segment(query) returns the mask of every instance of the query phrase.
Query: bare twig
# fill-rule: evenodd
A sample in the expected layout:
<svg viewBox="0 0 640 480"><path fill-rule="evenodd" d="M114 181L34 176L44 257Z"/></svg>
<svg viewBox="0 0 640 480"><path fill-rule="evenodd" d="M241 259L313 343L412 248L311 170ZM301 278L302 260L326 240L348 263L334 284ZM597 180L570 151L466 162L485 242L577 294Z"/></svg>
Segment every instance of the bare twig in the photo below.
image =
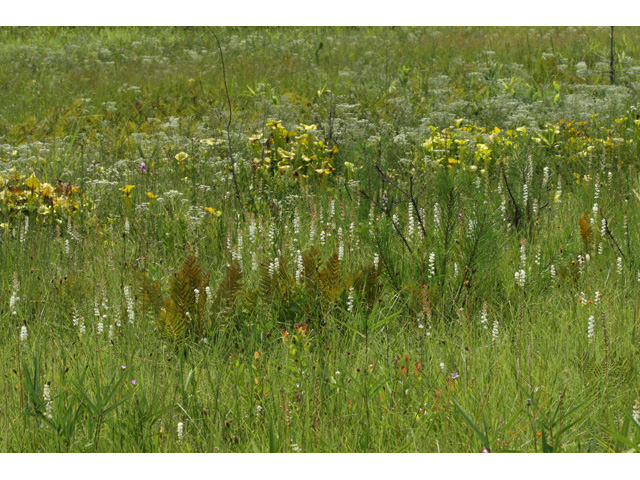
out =
<svg viewBox="0 0 640 480"><path fill-rule="evenodd" d="M391 214L391 208L387 209L384 208L380 205L370 196L363 190L360 190L360 193L363 197L371 202L389 218L394 228L403 241L409 252L412 253L412 250L408 242L398 226L394 220Z"/></svg>
<svg viewBox="0 0 640 480"><path fill-rule="evenodd" d="M419 222L420 227L422 232L423 238L427 238L427 233L425 228L424 223L421 217L418 203L418 199L424 191L424 189L416 196L413 195L413 176L410 176L410 187L409 192L407 192L397 184L387 175L383 172L379 165L375 165L375 167L380 176L382 180L390 184L396 189L403 195L404 195L413 206Z"/></svg>
<svg viewBox="0 0 640 480"><path fill-rule="evenodd" d="M606 62L610 61L607 58L599 54L598 53L591 50L589 50L589 54L590 53L598 57L604 61Z"/></svg>
<svg viewBox="0 0 640 480"><path fill-rule="evenodd" d="M417 198L424 192L424 190L418 194L418 197L413 197L413 174L410 177L410 195L411 201L414 207L414 210L419 222L423 236L423 238L427 238L426 228L425 228L421 213L420 214L420 209L417 202Z"/></svg>
<svg viewBox="0 0 640 480"><path fill-rule="evenodd" d="M327 136L327 143L335 145L336 143L333 137L333 126L336 108L333 104L333 91L330 98L329 115L328 122L329 120L329 128Z"/></svg>
<svg viewBox="0 0 640 480"><path fill-rule="evenodd" d="M605 221L604 228L606 234L610 239L613 243L622 257L626 257L625 256L618 244L612 232L609 228L609 223L605 216L603 214L601 209L598 209L599 213L602 219Z"/></svg>
<svg viewBox="0 0 640 480"><path fill-rule="evenodd" d="M605 71L591 72L594 73L609 73L610 86L615 84L615 64L621 64L621 62L615 60L616 55L615 51L614 38L614 28L612 25L610 28L610 39L609 58L591 50L588 52L601 59L601 60L609 64L609 69Z"/></svg>
<svg viewBox="0 0 640 480"><path fill-rule="evenodd" d="M609 61L610 69L610 84L613 85L615 84L615 75L614 58L615 54L614 45L614 26L611 26L610 35L610 57Z"/></svg>
<svg viewBox="0 0 640 480"><path fill-rule="evenodd" d="M229 112L227 127L227 136L230 161L230 167L235 188L236 198L240 200L240 193L237 181L231 140L230 135L230 128L232 120L232 107L227 84L226 79L226 72L223 53L221 47L221 45L217 36L213 29L207 26L206 27L215 38L219 51L222 65L223 79Z"/></svg>
<svg viewBox="0 0 640 480"><path fill-rule="evenodd" d="M518 228L520 220L523 215L523 213L520 209L512 193L505 173L503 165L501 161L500 167L507 191L510 197L515 208L514 225Z"/></svg>

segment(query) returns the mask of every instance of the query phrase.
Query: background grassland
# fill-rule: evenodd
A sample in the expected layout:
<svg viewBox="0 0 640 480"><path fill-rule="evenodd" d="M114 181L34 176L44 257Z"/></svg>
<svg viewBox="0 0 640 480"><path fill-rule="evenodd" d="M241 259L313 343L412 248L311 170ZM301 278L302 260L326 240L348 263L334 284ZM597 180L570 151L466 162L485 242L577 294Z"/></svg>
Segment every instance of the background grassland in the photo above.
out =
<svg viewBox="0 0 640 480"><path fill-rule="evenodd" d="M224 57L232 113L231 128L219 53L213 33L203 28L46 28L0 28L0 321L4 326L0 339L0 444L3 451L237 452L392 451L446 452L513 451L637 451L640 439L638 295L640 268L638 261L639 29L615 28L615 85L608 78L609 28L215 28ZM522 287L514 273L525 273Z"/></svg>

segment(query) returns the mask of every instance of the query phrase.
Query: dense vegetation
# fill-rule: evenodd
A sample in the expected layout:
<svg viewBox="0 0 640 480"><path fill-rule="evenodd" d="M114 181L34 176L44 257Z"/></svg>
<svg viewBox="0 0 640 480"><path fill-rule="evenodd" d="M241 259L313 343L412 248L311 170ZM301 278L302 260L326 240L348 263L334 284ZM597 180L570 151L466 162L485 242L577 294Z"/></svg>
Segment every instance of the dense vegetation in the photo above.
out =
<svg viewBox="0 0 640 480"><path fill-rule="evenodd" d="M0 447L3 451L236 452L415 451L420 452L623 451L640 449L639 213L640 88L639 29L614 29L614 78L610 78L610 28L4 28L0 29L0 319L4 326L0 339Z"/></svg>

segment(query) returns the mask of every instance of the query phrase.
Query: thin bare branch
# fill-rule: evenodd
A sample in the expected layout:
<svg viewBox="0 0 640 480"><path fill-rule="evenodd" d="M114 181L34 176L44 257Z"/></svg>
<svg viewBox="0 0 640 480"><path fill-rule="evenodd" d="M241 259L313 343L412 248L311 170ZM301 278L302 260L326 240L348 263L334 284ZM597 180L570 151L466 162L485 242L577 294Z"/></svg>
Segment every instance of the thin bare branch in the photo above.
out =
<svg viewBox="0 0 640 480"><path fill-rule="evenodd" d="M220 42L215 32L211 27L207 26L206 27L214 37L216 41L220 55L222 67L224 87L228 105L229 113L227 125L227 134L230 162L230 167L234 184L236 196L237 200L241 201L240 193L237 181L231 140L230 135L230 128L232 120L232 107L226 79L226 72L223 53L222 51Z"/></svg>

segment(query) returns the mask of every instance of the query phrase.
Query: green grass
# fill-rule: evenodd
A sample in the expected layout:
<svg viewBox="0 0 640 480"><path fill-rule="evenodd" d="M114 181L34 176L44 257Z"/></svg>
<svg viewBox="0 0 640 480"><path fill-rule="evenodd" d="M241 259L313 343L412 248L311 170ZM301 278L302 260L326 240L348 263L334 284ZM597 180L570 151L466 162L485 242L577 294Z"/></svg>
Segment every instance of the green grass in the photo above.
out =
<svg viewBox="0 0 640 480"><path fill-rule="evenodd" d="M593 52L608 55L608 28L219 28L233 115L230 129L219 51L209 30L198 28L45 28L0 28L0 280L0 371L0 450L7 452L481 452L608 452L640 449L638 264L639 114L637 28L615 28L617 58L623 62L612 86ZM514 273L526 274L521 287Z"/></svg>

